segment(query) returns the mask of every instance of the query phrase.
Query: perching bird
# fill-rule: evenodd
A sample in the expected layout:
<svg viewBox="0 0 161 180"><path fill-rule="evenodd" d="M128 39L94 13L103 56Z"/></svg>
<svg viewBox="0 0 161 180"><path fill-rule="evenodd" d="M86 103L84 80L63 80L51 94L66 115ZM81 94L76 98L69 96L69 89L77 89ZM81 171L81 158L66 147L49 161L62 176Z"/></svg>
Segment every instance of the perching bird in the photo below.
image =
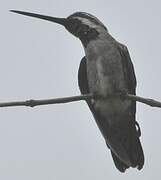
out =
<svg viewBox="0 0 161 180"><path fill-rule="evenodd" d="M144 164L144 156L141 144L139 139L141 135L139 125L135 119L136 107L136 103L133 101L117 97L108 99L107 96L112 93L127 93L135 95L136 85L136 79L133 66L127 47L114 39L109 33L107 29L102 22L92 15L84 12L77 12L66 18L59 18L26 12L11 10L13 12L46 20L63 25L69 32L80 39L84 47L85 55L81 61L78 74L78 82L80 90L82 94L92 93L104 97L104 98L92 100L87 100L88 105L104 138L108 148L110 149L114 163L119 171L124 172L127 168L132 167L141 170Z"/></svg>

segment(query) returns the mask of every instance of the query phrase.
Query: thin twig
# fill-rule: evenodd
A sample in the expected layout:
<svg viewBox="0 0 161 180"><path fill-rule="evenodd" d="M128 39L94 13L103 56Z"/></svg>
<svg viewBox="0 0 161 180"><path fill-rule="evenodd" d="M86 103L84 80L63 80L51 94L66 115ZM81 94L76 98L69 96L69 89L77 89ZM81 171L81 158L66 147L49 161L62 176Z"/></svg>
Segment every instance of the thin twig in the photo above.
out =
<svg viewBox="0 0 161 180"><path fill-rule="evenodd" d="M4 107L19 106L26 106L33 107L43 105L56 104L67 103L71 102L84 100L88 100L93 98L93 95L92 94L88 94L86 95L74 96L68 97L58 98L50 99L34 100L33 99L24 101L20 101L6 102L0 103L0 107Z"/></svg>
<svg viewBox="0 0 161 180"><path fill-rule="evenodd" d="M141 103L143 103L150 106L155 107L160 107L161 109L161 102L157 101L153 99L145 98L142 97L129 94L128 94L124 96L126 97L125 98L133 101L137 101Z"/></svg>
<svg viewBox="0 0 161 180"><path fill-rule="evenodd" d="M84 94L86 95L75 96L59 98L50 99L34 100L20 101L10 102L6 102L0 103L0 107L4 107L19 106L26 106L33 107L43 105L55 104L66 103L77 101L93 99L99 98L103 98L105 97L97 96L97 97L91 94ZM122 97L122 98L140 102L153 107L160 107L161 109L161 102L151 99L141 97L129 94L124 95L120 94L110 94L112 95L108 95L106 98L118 97Z"/></svg>

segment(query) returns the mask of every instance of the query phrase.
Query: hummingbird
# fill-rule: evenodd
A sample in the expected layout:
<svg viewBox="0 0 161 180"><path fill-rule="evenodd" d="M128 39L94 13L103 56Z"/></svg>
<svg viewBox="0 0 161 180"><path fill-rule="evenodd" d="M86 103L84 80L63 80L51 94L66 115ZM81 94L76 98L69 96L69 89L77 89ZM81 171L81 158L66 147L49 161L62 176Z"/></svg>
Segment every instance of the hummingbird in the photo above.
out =
<svg viewBox="0 0 161 180"><path fill-rule="evenodd" d="M81 94L86 94L91 93L95 95L101 95L102 98L91 99L86 101L100 130L105 142L111 153L115 166L120 172L124 172L131 167L140 170L143 168L144 162L144 154L140 140L141 132L140 128L135 116L136 112L136 102L120 97L107 98L108 94L119 93L124 95L127 93L135 95L136 93L136 78L133 65L130 56L129 52L127 47L113 38L104 24L96 17L86 12L76 12L66 18L53 17L44 15L21 11L11 10L12 12L45 20L64 26L67 31L68 31L76 37L80 39L84 49L85 55L81 60L78 72L78 83Z"/></svg>

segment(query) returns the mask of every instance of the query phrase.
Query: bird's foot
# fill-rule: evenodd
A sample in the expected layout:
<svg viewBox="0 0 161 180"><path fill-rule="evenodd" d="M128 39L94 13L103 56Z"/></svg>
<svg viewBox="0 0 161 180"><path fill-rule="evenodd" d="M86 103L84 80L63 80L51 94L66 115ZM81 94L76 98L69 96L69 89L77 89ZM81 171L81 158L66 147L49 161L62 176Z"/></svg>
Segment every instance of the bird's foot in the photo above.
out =
<svg viewBox="0 0 161 180"><path fill-rule="evenodd" d="M94 92L93 95L94 98L92 99L93 101L94 104L94 100L105 100L109 98L118 98L118 97L122 99L123 100L127 99L125 98L127 94L127 90L123 89L124 90L118 90L112 93L101 94L97 92Z"/></svg>
<svg viewBox="0 0 161 180"><path fill-rule="evenodd" d="M101 94L97 92L94 92L93 95L94 99L100 99L105 97Z"/></svg>
<svg viewBox="0 0 161 180"><path fill-rule="evenodd" d="M115 92L117 96L118 95L121 99L125 100L127 98L125 98L127 94L128 94L126 89L121 89L123 90L119 90Z"/></svg>

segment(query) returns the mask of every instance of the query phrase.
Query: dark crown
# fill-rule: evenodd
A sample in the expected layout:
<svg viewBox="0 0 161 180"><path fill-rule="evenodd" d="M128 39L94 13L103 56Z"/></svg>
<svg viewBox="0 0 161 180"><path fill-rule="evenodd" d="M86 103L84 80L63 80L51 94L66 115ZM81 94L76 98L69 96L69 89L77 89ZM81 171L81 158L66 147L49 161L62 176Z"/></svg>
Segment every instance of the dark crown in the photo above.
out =
<svg viewBox="0 0 161 180"><path fill-rule="evenodd" d="M107 29L104 25L99 19L92 15L88 13L84 12L77 12L75 13L71 14L73 15L68 16L68 19L78 18L82 18L87 19L95 24L100 26L104 28L106 31Z"/></svg>

